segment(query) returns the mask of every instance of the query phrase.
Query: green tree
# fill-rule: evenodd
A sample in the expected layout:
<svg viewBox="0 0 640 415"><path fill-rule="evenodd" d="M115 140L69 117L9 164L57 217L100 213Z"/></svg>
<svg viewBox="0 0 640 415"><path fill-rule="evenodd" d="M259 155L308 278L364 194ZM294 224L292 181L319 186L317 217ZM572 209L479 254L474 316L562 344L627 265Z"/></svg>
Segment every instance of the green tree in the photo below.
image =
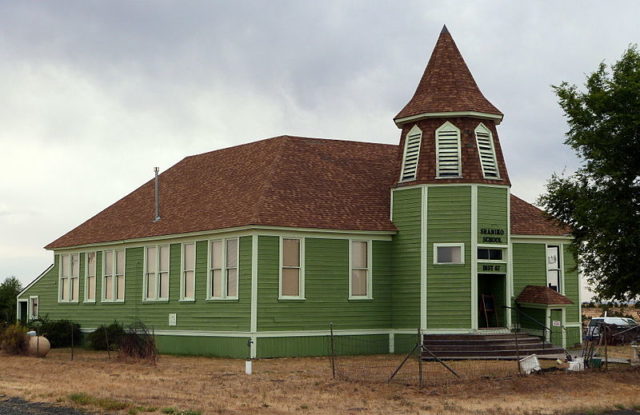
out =
<svg viewBox="0 0 640 415"><path fill-rule="evenodd" d="M14 323L16 320L16 314L17 296L22 289L21 282L14 276L7 278L0 284L0 322Z"/></svg>
<svg viewBox="0 0 640 415"><path fill-rule="evenodd" d="M640 55L636 46L631 46L624 53L620 60L609 67L602 62L596 71L588 76L584 92L565 82L554 88L569 125L565 143L575 150L581 160L581 167L571 176L553 174L547 185L547 191L538 201L551 215L571 227L574 238L574 252L579 258L584 271L600 297L623 300L633 298L640 295Z"/></svg>

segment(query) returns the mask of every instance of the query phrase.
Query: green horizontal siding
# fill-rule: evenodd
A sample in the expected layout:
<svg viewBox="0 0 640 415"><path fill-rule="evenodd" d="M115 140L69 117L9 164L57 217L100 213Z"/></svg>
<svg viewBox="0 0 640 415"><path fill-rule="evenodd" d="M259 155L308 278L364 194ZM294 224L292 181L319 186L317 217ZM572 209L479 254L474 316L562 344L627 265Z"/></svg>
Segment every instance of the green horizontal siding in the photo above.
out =
<svg viewBox="0 0 640 415"><path fill-rule="evenodd" d="M417 334L394 334L394 354L406 354L410 352L420 341Z"/></svg>
<svg viewBox="0 0 640 415"><path fill-rule="evenodd" d="M478 186L478 244L507 244L509 231L508 226L508 212L507 206L509 193L507 188L502 188ZM483 235L481 231L483 229L499 230L504 231L504 235ZM484 240L485 237L492 238L499 238L499 241L488 241Z"/></svg>
<svg viewBox="0 0 640 415"><path fill-rule="evenodd" d="M333 341L333 347L331 337L328 335L326 336L283 337L261 338L257 338L257 358L303 356L324 356L331 354L332 346L337 355L383 354L389 352L389 335L335 335Z"/></svg>
<svg viewBox="0 0 640 415"><path fill-rule="evenodd" d="M451 187L432 187L428 188L427 247L427 328L471 328L471 254L471 187L463 186L453 186ZM450 264L442 265L434 264L433 250L436 243L464 243L464 264L456 265Z"/></svg>
<svg viewBox="0 0 640 415"><path fill-rule="evenodd" d="M287 330L321 330L329 328L329 323L333 321L335 329L370 328L388 328L390 324L390 277L391 265L388 242L374 241L372 247L373 253L372 262L373 300L349 300L349 240L341 239L305 238L305 259L304 274L305 300L279 300L279 238L275 236L260 236L258 247L258 331Z"/></svg>
<svg viewBox="0 0 640 415"><path fill-rule="evenodd" d="M581 327L567 327L566 330L566 342L567 348L571 348L578 345L579 346L582 342L582 331Z"/></svg>
<svg viewBox="0 0 640 415"><path fill-rule="evenodd" d="M393 328L418 328L420 324L420 286L421 276L420 263L422 203L421 199L422 191L419 187L410 189L396 190L393 193L393 223L399 231L394 235L392 248L393 256L393 304L392 308L393 316Z"/></svg>
<svg viewBox="0 0 640 415"><path fill-rule="evenodd" d="M156 344L160 353L179 355L192 355L221 357L238 358L247 358L249 355L248 338L237 337L197 337L183 336L155 335Z"/></svg>
<svg viewBox="0 0 640 415"><path fill-rule="evenodd" d="M579 276L574 256L569 244L563 244L564 249L562 253L564 272L565 295L574 303L566 307L566 322L580 322L581 318L579 308L579 295L580 285Z"/></svg>
<svg viewBox="0 0 640 415"><path fill-rule="evenodd" d="M512 248L513 252L513 279L514 295L517 297L526 285L546 286L546 257L545 244L535 243L514 243Z"/></svg>

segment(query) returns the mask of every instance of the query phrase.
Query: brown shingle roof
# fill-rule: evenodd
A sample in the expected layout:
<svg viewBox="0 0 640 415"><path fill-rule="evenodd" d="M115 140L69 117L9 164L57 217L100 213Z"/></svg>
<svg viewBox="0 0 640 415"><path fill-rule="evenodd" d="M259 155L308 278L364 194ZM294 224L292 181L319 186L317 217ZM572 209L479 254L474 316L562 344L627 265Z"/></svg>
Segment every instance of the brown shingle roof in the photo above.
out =
<svg viewBox="0 0 640 415"><path fill-rule="evenodd" d="M521 304L525 303L530 304L558 305L565 304L574 304L571 300L565 296L548 287L542 286L527 285L518 296L515 301Z"/></svg>
<svg viewBox="0 0 640 415"><path fill-rule="evenodd" d="M161 220L154 223L154 182L150 181L45 247L50 249L137 238L211 230L250 225L260 225L347 230L392 231L396 229L389 219L389 190L396 171L394 163L397 146L393 145L283 136L193 156L184 159L160 175Z"/></svg>
<svg viewBox="0 0 640 415"><path fill-rule="evenodd" d="M397 178L397 146L392 145L346 141L283 136L188 157L160 174L161 221L154 222L154 185L153 179L45 247L51 249L147 237L204 231L252 225L342 230L390 231L397 229L389 219L390 188ZM543 212L512 195L511 204L512 234L561 235L567 232L544 217Z"/></svg>
<svg viewBox="0 0 640 415"><path fill-rule="evenodd" d="M547 216L545 212L538 208L511 194L511 230L512 234L521 235L538 235L561 236L565 236L570 233L570 229Z"/></svg>
<svg viewBox="0 0 640 415"><path fill-rule="evenodd" d="M473 77L448 30L444 26L419 84L413 96L409 102L398 114L394 119L396 120L407 117L427 113L431 113L473 111L501 116L503 115L497 108L486 99L479 89Z"/></svg>

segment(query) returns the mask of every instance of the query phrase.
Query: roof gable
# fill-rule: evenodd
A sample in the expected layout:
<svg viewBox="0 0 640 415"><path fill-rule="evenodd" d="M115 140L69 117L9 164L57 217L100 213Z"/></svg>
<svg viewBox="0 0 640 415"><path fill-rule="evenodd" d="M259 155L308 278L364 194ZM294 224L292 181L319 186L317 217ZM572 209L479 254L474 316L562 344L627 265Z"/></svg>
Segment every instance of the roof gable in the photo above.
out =
<svg viewBox="0 0 640 415"><path fill-rule="evenodd" d="M518 296L515 301L521 304L532 304L553 305L574 304L569 298L548 287L527 285Z"/></svg>

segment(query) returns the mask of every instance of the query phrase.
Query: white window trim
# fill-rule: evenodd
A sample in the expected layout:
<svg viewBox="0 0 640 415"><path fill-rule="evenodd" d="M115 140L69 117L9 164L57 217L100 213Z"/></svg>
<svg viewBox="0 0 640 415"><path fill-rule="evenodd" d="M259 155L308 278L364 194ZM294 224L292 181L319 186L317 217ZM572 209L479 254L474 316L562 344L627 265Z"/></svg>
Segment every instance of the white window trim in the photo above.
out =
<svg viewBox="0 0 640 415"><path fill-rule="evenodd" d="M433 263L437 265L465 265L465 252L464 243L433 243ZM438 247L461 247L461 262L457 263L442 262L438 262L438 258L437 251Z"/></svg>
<svg viewBox="0 0 640 415"><path fill-rule="evenodd" d="M31 321L38 318L39 316L40 305L39 296L29 296L29 299L27 303L27 308L28 308L27 312L28 316L27 317L27 321ZM33 313L32 306L32 300L36 298L38 305L38 315L34 315Z"/></svg>
<svg viewBox="0 0 640 415"><path fill-rule="evenodd" d="M197 245L195 241L193 242L185 242L181 244L181 263L180 286L180 301L185 302L194 302L196 295L196 276L197 254ZM186 263L185 258L185 245L193 245L194 249L194 264L193 271L194 275L193 282L193 297L186 297L184 296L186 280L185 275L185 271L187 271L185 267Z"/></svg>
<svg viewBox="0 0 640 415"><path fill-rule="evenodd" d="M84 296L83 303L95 303L96 301L98 283L97 266L97 259L98 255L97 251L89 251L84 253L85 257L85 263L84 286ZM95 290L93 299L88 299L88 291L89 287L88 283L89 273L89 264L88 257L92 252L95 256L96 263L95 284Z"/></svg>
<svg viewBox="0 0 640 415"><path fill-rule="evenodd" d="M462 178L462 169L461 140L461 133L460 129L450 122L448 121L435 130L435 136L436 158L436 178L443 179L451 179ZM457 139L458 161L458 175L454 176L440 176L440 152L438 139L438 135L439 131L445 129L452 129L457 131Z"/></svg>
<svg viewBox="0 0 640 415"><path fill-rule="evenodd" d="M102 251L101 287L101 302L108 303L124 303L126 296L126 249L117 249L109 249ZM112 260L112 268L113 272L112 279L112 287L113 299L106 299L105 296L106 292L105 288L106 256L107 251L113 251ZM117 260L117 251L123 251L124 272L123 276L125 291L122 299L117 299Z"/></svg>
<svg viewBox="0 0 640 415"><path fill-rule="evenodd" d="M279 293L278 300L306 300L305 295L305 237L299 237L279 236L279 266L278 270L279 274ZM286 296L282 294L282 281L283 259L283 240L285 239L300 240L300 262L299 285L299 296Z"/></svg>
<svg viewBox="0 0 640 415"><path fill-rule="evenodd" d="M362 239L349 239L349 273L348 277L349 285L349 300L369 300L373 299L372 292L372 283L373 279L372 264L372 240ZM352 278L353 266L352 243L355 242L367 242L367 294L363 296L357 296L352 294Z"/></svg>
<svg viewBox="0 0 640 415"><path fill-rule="evenodd" d="M232 237L228 238L218 238L209 240L207 250L207 286L206 301L235 301L239 299L240 285L240 248L239 237ZM215 297L211 295L211 291L213 275L212 274L212 258L211 251L212 243L216 241L220 241L222 246L222 262L221 267L222 285L221 289L222 295ZM235 240L237 247L236 269L237 287L237 296L227 296L227 241L231 240Z"/></svg>
<svg viewBox="0 0 640 415"><path fill-rule="evenodd" d="M423 134L421 129L415 124L407 133L405 137L404 149L403 151L402 166L399 180L401 183L408 182L416 180L419 166L420 153L422 138ZM411 178L404 179L407 155L408 146L409 142L409 137L416 134L421 134L418 142L417 157L415 169Z"/></svg>
<svg viewBox="0 0 640 415"><path fill-rule="evenodd" d="M495 146L494 139L493 135L490 129L486 127L482 122L474 129L474 134L476 141L476 146L478 151L478 155L484 178L488 180L501 180L499 166L495 150ZM477 133L478 131L482 131L488 134L493 158L493 161L495 165L496 173L496 177L487 177L484 164L481 155L480 142L479 144Z"/></svg>
<svg viewBox="0 0 640 415"><path fill-rule="evenodd" d="M142 301L146 303L150 302L154 303L159 302L168 302L170 298L171 272L171 244L159 244L155 245L147 245L144 247L143 264L143 278ZM156 294L155 298L147 298L147 252L148 248L156 248L156 281L155 288ZM160 247L168 247L168 258L167 271L168 279L167 296L160 298Z"/></svg>
<svg viewBox="0 0 640 415"><path fill-rule="evenodd" d="M69 280L67 286L67 299L63 299L61 293L61 287L63 276L62 276L64 256L68 256L73 257L74 255L78 256L78 262L80 262L80 253L76 252L74 253L59 254L59 268L58 293L58 303L78 303L80 295L80 290L78 286L78 298L71 300L72 296L72 287L71 280L73 279L72 275L73 271L73 263L74 262L70 261L71 266L70 275L66 278ZM80 281L80 274L77 278L78 285ZM80 268L79 264L78 265L78 274L80 273Z"/></svg>

